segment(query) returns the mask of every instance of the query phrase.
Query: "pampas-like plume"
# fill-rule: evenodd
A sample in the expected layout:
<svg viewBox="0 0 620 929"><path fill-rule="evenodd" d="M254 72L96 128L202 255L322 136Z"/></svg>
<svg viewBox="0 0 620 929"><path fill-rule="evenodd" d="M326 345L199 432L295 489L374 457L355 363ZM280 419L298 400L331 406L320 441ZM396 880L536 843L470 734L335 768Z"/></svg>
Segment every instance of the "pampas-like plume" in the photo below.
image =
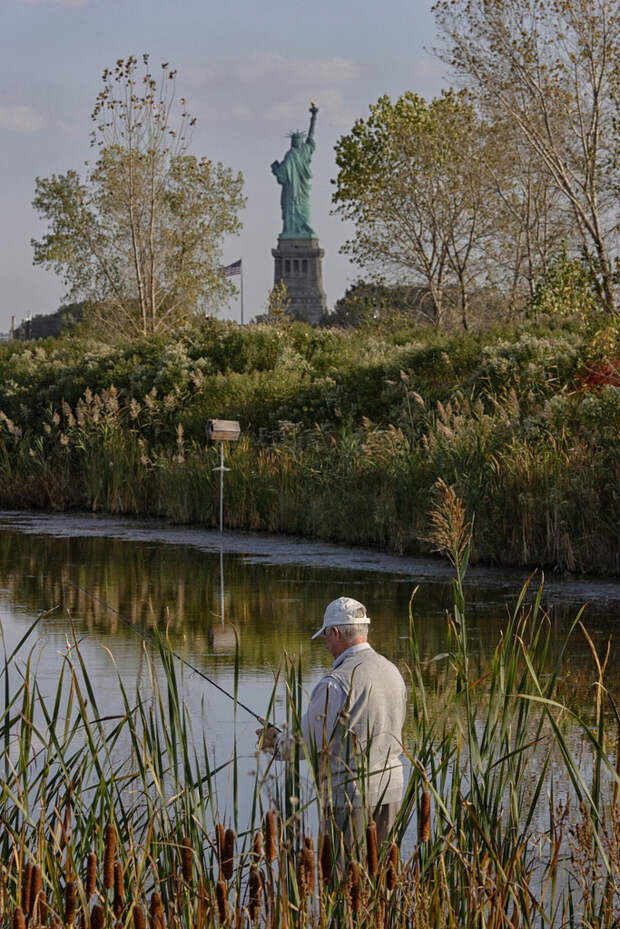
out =
<svg viewBox="0 0 620 929"><path fill-rule="evenodd" d="M366 831L367 861L368 873L372 876L376 876L378 869L378 847L376 823L372 819L368 824Z"/></svg>
<svg viewBox="0 0 620 929"><path fill-rule="evenodd" d="M227 886L225 881L219 880L216 887L216 895L220 925L225 924L228 920L228 901Z"/></svg>
<svg viewBox="0 0 620 929"><path fill-rule="evenodd" d="M183 879L188 884L192 882L193 874L193 858L191 841L188 837L184 837L182 841L181 852L181 858Z"/></svg>
<svg viewBox="0 0 620 929"><path fill-rule="evenodd" d="M95 903L92 909L90 919L90 925L91 929L104 929L105 921L105 915L103 907L99 904Z"/></svg>
<svg viewBox="0 0 620 929"><path fill-rule="evenodd" d="M277 854L277 835L276 816L273 811L269 811L266 815L265 822L265 852L267 861L272 863L275 859Z"/></svg>
<svg viewBox="0 0 620 929"><path fill-rule="evenodd" d="M26 929L26 921L24 912L21 906L17 906L13 914L12 925L12 929Z"/></svg>
<svg viewBox="0 0 620 929"><path fill-rule="evenodd" d="M96 888L97 858L96 854L90 853L87 858L85 885L86 898L89 900L95 892Z"/></svg>
<svg viewBox="0 0 620 929"><path fill-rule="evenodd" d="M426 842L430 837L430 820L431 800L430 791L424 790L422 794L419 813L418 836L419 843Z"/></svg>
<svg viewBox="0 0 620 929"><path fill-rule="evenodd" d="M65 896L64 921L66 926L70 926L74 921L76 909L76 892L75 883L70 881L65 885Z"/></svg>
<svg viewBox="0 0 620 929"><path fill-rule="evenodd" d="M393 842L390 847L386 870L386 887L388 891L392 891L395 888L398 865L398 846Z"/></svg>
<svg viewBox="0 0 620 929"><path fill-rule="evenodd" d="M103 873L104 881L104 886L106 890L111 890L114 886L114 866L116 846L116 834L113 824L108 824L105 829L105 847Z"/></svg>
<svg viewBox="0 0 620 929"><path fill-rule="evenodd" d="M224 845L221 868L223 877L227 880L232 879L233 873L235 846L235 831L229 828L225 831Z"/></svg>

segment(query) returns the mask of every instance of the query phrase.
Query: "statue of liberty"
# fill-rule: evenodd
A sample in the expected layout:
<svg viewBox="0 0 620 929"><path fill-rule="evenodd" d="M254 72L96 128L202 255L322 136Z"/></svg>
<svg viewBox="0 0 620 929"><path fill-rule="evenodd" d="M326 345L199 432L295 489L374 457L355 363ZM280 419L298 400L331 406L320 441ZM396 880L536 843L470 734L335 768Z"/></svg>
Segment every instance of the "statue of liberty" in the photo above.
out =
<svg viewBox="0 0 620 929"><path fill-rule="evenodd" d="M290 134L291 146L281 162L275 161L271 164L271 169L282 189L281 196L281 208L283 223L283 228L279 238L317 238L311 225L310 210L311 173L310 162L315 148L314 129L318 108L312 100L310 108L311 117L308 133L297 131Z"/></svg>

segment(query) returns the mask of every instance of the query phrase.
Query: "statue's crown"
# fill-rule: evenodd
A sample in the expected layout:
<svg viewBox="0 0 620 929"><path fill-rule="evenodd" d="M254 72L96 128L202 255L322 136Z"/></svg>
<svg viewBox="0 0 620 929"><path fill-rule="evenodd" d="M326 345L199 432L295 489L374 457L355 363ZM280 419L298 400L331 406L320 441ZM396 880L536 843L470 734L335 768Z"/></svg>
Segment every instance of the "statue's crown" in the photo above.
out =
<svg viewBox="0 0 620 929"><path fill-rule="evenodd" d="M301 130L290 131L287 135L291 139L297 141L305 141L306 135L305 131Z"/></svg>

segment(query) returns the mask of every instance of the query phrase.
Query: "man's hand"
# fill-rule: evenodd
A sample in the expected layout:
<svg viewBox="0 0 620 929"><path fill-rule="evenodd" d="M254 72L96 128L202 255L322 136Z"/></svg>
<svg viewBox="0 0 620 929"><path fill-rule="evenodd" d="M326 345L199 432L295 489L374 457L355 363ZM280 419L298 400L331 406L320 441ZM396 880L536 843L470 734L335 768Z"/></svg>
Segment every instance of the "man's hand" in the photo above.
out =
<svg viewBox="0 0 620 929"><path fill-rule="evenodd" d="M276 746L277 739L280 733L278 728L272 726L268 726L265 728L257 729L256 734L258 738L257 747L261 750L273 754Z"/></svg>

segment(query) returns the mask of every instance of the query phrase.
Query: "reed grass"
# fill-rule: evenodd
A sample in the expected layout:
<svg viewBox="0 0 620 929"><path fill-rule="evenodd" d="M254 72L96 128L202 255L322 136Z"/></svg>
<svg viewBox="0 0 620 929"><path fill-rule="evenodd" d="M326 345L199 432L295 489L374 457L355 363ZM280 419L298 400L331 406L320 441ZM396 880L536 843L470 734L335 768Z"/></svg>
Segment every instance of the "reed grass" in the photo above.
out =
<svg viewBox="0 0 620 929"><path fill-rule="evenodd" d="M471 535L461 500L446 484L436 487L430 544L449 555L455 570L448 651L432 660L440 670L441 703L426 688L427 669L420 660L413 613L410 620L409 669L414 740L405 747L411 769L393 835L379 848L372 819L361 844L343 854L332 822L313 796L324 764L293 739L296 750L275 776L258 764L247 822L240 822L235 759L219 761L231 771L236 796L227 823L218 808L216 780L218 772L183 703L183 677L163 634L154 655L145 650L149 686L129 692L119 678L120 712L111 719L99 704L75 635L64 658L55 693L44 692L37 678L34 647L26 649L39 624L4 659L0 739L3 782L0 806L0 924L14 928L76 926L88 929L129 926L154 929L220 927L387 927L505 929L551 927L617 929L620 912L620 718L606 684L607 655L598 655L578 615L572 633L584 635L591 648L596 689L594 715L568 708L556 692L565 657L549 663L547 622L541 608L542 586L527 609L524 588L483 677L471 662L463 581L470 553ZM289 726L298 733L303 700L300 662L290 660L282 672ZM565 720L580 732L585 765L566 737ZM303 758L310 762L312 790L304 795Z"/></svg>

